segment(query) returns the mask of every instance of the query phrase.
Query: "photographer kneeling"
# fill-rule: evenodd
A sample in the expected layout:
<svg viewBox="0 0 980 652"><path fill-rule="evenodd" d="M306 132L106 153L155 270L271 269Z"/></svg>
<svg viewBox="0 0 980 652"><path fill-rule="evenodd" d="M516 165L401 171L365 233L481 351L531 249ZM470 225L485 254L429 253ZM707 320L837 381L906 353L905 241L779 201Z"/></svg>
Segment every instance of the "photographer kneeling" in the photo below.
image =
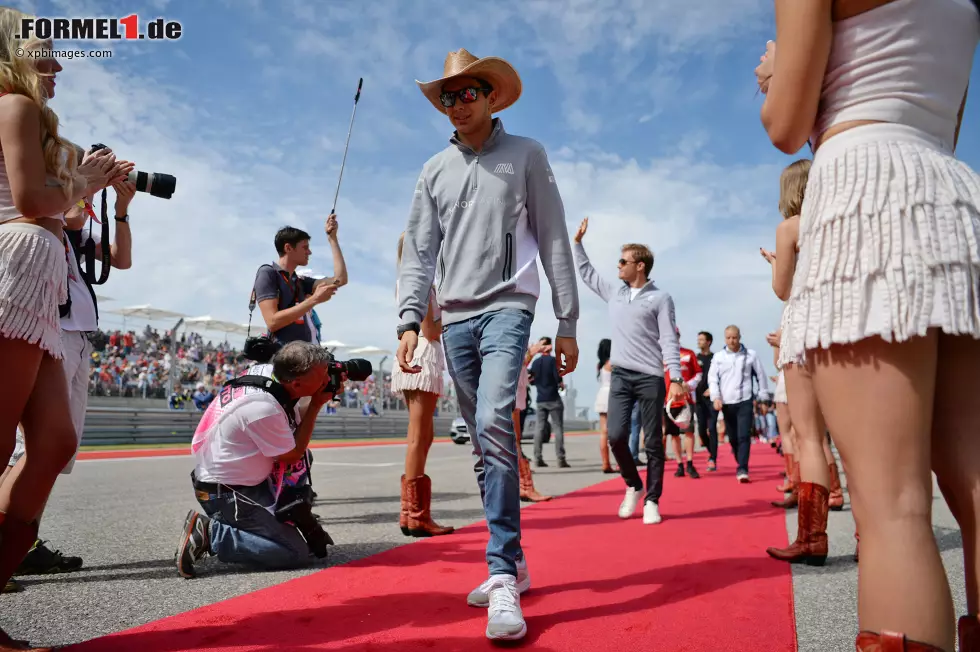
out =
<svg viewBox="0 0 980 652"><path fill-rule="evenodd" d="M318 413L340 388L329 372L330 353L324 348L309 342L293 341L282 347L268 364L252 366L243 377L228 381L204 414L193 438L192 451L197 463L191 477L197 498L207 515L189 511L174 559L180 576L190 578L196 575L193 564L211 553L224 563L243 563L269 569L297 568L311 562L311 549L324 551L322 538L332 543L305 508L297 518L293 510L280 509L284 470L304 459ZM295 405L302 397L312 397L303 413Z"/></svg>

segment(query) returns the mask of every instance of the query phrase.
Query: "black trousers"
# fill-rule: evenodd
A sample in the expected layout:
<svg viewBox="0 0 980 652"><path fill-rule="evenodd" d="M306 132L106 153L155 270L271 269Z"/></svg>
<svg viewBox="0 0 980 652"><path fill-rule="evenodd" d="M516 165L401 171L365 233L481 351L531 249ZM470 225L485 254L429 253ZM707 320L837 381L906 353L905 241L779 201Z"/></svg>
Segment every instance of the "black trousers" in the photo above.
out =
<svg viewBox="0 0 980 652"><path fill-rule="evenodd" d="M737 472L743 472L748 473L751 444L751 438L753 423L753 401L750 399L739 403L731 404L725 404L722 410L726 428L726 433L729 438L733 453L737 462Z"/></svg>
<svg viewBox="0 0 980 652"><path fill-rule="evenodd" d="M639 403L640 419L644 433L644 449L647 461L647 490L645 499L658 503L662 493L665 461L665 454L662 437L662 423L665 401L665 391L664 378L616 367L612 370L608 407L607 421L609 444L627 486L639 490L643 490L643 483L629 447L629 439L631 428L631 416L635 404Z"/></svg>
<svg viewBox="0 0 980 652"><path fill-rule="evenodd" d="M710 460L717 461L718 436L717 423L718 415L709 397L699 396L695 406L698 423L698 433L703 446L708 450Z"/></svg>

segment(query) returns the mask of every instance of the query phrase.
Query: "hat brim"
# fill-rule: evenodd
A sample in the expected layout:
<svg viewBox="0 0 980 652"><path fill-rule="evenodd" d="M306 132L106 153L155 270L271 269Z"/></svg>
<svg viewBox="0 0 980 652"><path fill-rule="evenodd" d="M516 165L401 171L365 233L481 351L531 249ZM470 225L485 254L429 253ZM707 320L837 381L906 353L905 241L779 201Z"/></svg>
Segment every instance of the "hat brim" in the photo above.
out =
<svg viewBox="0 0 980 652"><path fill-rule="evenodd" d="M447 109L441 104L439 97L444 84L449 81L461 77L471 77L483 79L491 85L496 93L496 101L492 108L494 113L504 110L516 102L522 93L522 82L517 72L511 64L504 60L496 57L489 57L478 60L453 74L436 80L426 82L415 80L423 94L439 112L445 114Z"/></svg>

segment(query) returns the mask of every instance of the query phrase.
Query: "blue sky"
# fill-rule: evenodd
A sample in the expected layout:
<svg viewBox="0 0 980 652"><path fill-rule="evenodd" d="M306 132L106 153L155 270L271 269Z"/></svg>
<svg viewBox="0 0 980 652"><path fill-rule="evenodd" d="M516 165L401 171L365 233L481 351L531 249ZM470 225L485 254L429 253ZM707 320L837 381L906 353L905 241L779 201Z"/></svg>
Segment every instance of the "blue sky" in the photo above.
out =
<svg viewBox="0 0 980 652"><path fill-rule="evenodd" d="M313 232L313 271L328 274L332 266L322 227L332 199L358 77L365 78L338 206L341 240L352 282L319 310L326 339L394 349L394 254L421 164L446 144L452 127L422 96L413 80L439 78L446 53L464 46L478 56L502 56L515 65L525 84L521 101L499 115L508 130L538 139L547 149L562 192L570 233L587 214L592 218L586 247L596 267L613 277L622 242L645 242L656 252L654 279L674 296L684 343L692 349L698 329L714 332L719 349L725 325L735 323L774 373L764 335L778 326L781 305L769 289L770 270L757 249L774 247L779 171L793 159L772 148L761 126L753 69L774 29L771 0L593 0L457 3L427 1L315 2L250 0L198 3L161 0L145 3L60 0L13 3L40 16L128 16L182 21L183 37L177 42L113 42L111 58L64 61L53 103L66 136L79 143L105 142L142 170L175 173L179 182L173 200L138 196L131 209L134 244L133 269L114 273L100 293L114 298L102 310L140 304L244 323L255 267L276 257L271 236L285 223ZM595 350L609 328L603 303L581 285L580 370L573 375L579 406L591 406L595 393ZM975 100L966 109L959 156L980 166L980 111ZM546 281L532 333L553 335L556 326ZM104 326L121 326L119 318L105 315ZM78 42L58 47L90 49L94 44Z"/></svg>

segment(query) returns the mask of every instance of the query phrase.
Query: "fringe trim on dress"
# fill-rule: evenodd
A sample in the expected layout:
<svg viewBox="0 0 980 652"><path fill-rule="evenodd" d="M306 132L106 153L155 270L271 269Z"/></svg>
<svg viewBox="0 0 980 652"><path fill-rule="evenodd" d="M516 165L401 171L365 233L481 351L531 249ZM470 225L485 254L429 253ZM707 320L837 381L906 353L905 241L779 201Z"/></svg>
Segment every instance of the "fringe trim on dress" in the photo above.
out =
<svg viewBox="0 0 980 652"><path fill-rule="evenodd" d="M12 339L22 339L39 346L56 359L63 359L59 306L67 300L67 267L65 249L54 235L38 226L18 223L10 225L0 225L0 335Z"/></svg>
<svg viewBox="0 0 980 652"><path fill-rule="evenodd" d="M938 326L944 333L980 336L980 178L968 166L948 155L913 140L898 139L855 143L821 164L819 150L809 176L801 219L800 252L791 295L789 358L808 349L858 341L878 334L888 341L905 341Z"/></svg>
<svg viewBox="0 0 980 652"><path fill-rule="evenodd" d="M441 342L430 342L421 336L412 363L421 366L421 371L417 374L407 374L401 371L400 367L395 365L392 372L391 386L392 392L419 391L442 395L444 383L445 360Z"/></svg>

